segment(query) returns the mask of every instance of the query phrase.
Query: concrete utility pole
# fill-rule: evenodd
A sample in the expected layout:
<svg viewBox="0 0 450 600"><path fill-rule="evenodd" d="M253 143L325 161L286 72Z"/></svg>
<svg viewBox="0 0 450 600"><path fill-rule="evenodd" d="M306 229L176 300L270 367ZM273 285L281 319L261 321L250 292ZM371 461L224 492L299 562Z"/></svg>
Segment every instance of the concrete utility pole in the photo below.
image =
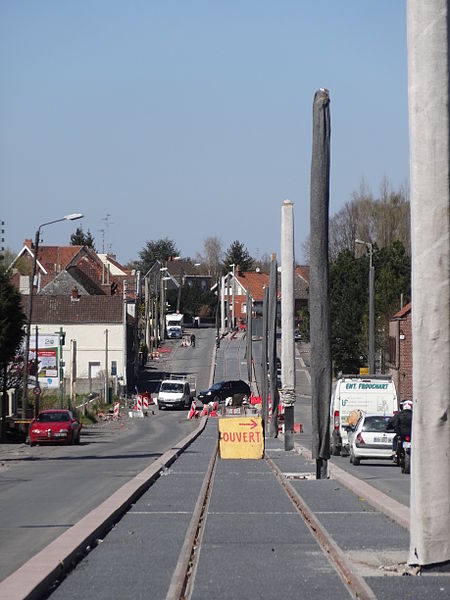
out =
<svg viewBox="0 0 450 600"><path fill-rule="evenodd" d="M220 288L221 294L221 334L222 336L225 332L225 278L224 275L221 279L221 290Z"/></svg>
<svg viewBox="0 0 450 600"><path fill-rule="evenodd" d="M227 302L226 319L227 331L231 331L230 323L231 319L230 315L231 301L230 280L230 273L228 272L226 277L227 285Z"/></svg>
<svg viewBox="0 0 450 600"><path fill-rule="evenodd" d="M277 317L277 285L278 275L276 254L272 254L270 270L269 289L268 327L268 352L269 372L270 380L269 384L271 401L271 408L272 412L270 426L270 435L275 438L278 437L278 413L279 399L277 385L277 367L276 362L277 350L276 339Z"/></svg>
<svg viewBox="0 0 450 600"><path fill-rule="evenodd" d="M71 341L71 357L70 380L70 396L69 394L70 401L69 408L76 405L76 375L77 353L77 342L74 338ZM83 414L85 414L85 405L83 405Z"/></svg>
<svg viewBox="0 0 450 600"><path fill-rule="evenodd" d="M252 353L252 298L250 294L249 289L247 289L246 298L246 315L247 319L246 332L246 354L247 370L248 380L251 388L251 383L253 379L252 374L252 362L253 358Z"/></svg>
<svg viewBox="0 0 450 600"><path fill-rule="evenodd" d="M150 310L149 295L149 288L148 273L144 278L144 287L145 309L145 343L148 349L150 348L150 334L149 327L150 323L149 314Z"/></svg>
<svg viewBox="0 0 450 600"><path fill-rule="evenodd" d="M104 385L105 403L109 402L108 401L109 380L108 363L108 329L106 329L105 332L105 372L104 370L105 376Z"/></svg>
<svg viewBox="0 0 450 600"><path fill-rule="evenodd" d="M450 192L449 44L450 4L448 0L408 0L407 7L408 76L412 246L413 421L412 444L410 552L408 562L412 564L429 565L450 561L450 471L448 461L450 454L450 238L449 214Z"/></svg>
<svg viewBox="0 0 450 600"><path fill-rule="evenodd" d="M232 267L232 328L236 327L235 326L235 269L236 265L234 263L230 266Z"/></svg>
<svg viewBox="0 0 450 600"><path fill-rule="evenodd" d="M355 239L355 243L365 245L369 250L369 325L368 358L368 364L369 374L375 374L375 298L375 270L373 264L373 245L371 242Z"/></svg>
<svg viewBox="0 0 450 600"><path fill-rule="evenodd" d="M264 288L263 309L263 320L262 343L262 409L264 425L264 431L267 432L268 418L268 316L269 294L269 289L266 285Z"/></svg>
<svg viewBox="0 0 450 600"><path fill-rule="evenodd" d="M295 392L295 351L294 328L294 305L295 301L294 286L294 233L293 202L285 200L282 207L281 222L281 330L282 334L281 341L281 376L282 386L280 390L280 399L285 407L285 450L292 450L294 446L294 414Z"/></svg>
<svg viewBox="0 0 450 600"><path fill-rule="evenodd" d="M124 391L127 395L127 365L128 359L127 336L127 282L128 281L124 280L123 285L123 342L124 346L123 351L123 358L124 362L123 369L123 377Z"/></svg>
<svg viewBox="0 0 450 600"><path fill-rule="evenodd" d="M311 177L310 237L311 241L310 256L310 322L311 356L312 416L312 454L316 461L316 479L328 477L327 464L330 457L330 409L331 387L331 333L328 246L330 143L330 132L329 95L327 90L321 89L315 93L313 105L313 136Z"/></svg>

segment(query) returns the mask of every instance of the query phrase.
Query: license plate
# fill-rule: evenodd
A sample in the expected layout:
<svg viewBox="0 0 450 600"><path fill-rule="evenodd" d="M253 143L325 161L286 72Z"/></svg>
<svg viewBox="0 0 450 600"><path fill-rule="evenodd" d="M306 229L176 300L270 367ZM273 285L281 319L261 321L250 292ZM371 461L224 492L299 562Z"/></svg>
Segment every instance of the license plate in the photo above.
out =
<svg viewBox="0 0 450 600"><path fill-rule="evenodd" d="M379 437L374 437L374 443L388 443L389 440L387 436L383 436Z"/></svg>
<svg viewBox="0 0 450 600"><path fill-rule="evenodd" d="M411 447L411 443L409 442L403 442L403 448L406 449L410 449Z"/></svg>

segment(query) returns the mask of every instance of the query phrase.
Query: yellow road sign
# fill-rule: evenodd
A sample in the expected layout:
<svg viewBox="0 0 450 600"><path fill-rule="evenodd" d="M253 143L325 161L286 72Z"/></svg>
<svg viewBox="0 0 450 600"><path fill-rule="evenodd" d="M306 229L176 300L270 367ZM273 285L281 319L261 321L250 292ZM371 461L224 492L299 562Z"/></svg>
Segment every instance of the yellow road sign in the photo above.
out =
<svg viewBox="0 0 450 600"><path fill-rule="evenodd" d="M219 443L220 457L224 459L259 459L263 457L264 449L264 438L261 417L256 416L254 417L225 417L219 419Z"/></svg>

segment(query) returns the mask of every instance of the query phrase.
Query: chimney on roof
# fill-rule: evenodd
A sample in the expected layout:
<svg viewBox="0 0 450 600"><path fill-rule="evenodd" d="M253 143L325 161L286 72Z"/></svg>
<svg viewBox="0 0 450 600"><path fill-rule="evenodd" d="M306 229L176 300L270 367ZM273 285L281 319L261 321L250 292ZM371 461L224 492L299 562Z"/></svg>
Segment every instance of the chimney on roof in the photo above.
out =
<svg viewBox="0 0 450 600"><path fill-rule="evenodd" d="M74 302L79 301L80 297L80 295L77 286L74 286L72 290L71 301Z"/></svg>
<svg viewBox="0 0 450 600"><path fill-rule="evenodd" d="M31 239L25 239L24 241L24 245L30 249L30 251L33 247L33 244Z"/></svg>

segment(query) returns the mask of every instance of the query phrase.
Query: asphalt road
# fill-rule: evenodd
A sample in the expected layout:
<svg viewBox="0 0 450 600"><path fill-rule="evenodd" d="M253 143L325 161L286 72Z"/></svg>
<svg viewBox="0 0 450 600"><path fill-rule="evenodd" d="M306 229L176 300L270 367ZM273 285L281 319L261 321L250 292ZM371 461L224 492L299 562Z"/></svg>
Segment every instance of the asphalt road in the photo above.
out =
<svg viewBox="0 0 450 600"><path fill-rule="evenodd" d="M31 448L22 444L11 446L0 446L0 545L3 551L0 566L0 581L99 504L125 482L133 477L196 427L197 423L186 419L186 411L155 411L146 419L131 419L126 416L117 423L108 422L84 429L80 446L59 447L53 446ZM211 329L197 329L196 334L196 348L182 347L179 341L169 341L170 354L164 354L143 372L139 386L140 391L155 391L159 382L168 372L195 375L197 379L197 391L208 387L214 374L211 364L213 354L215 331ZM402 475L399 469L384 461L366 462L357 467L350 465L347 458L333 457L332 462L369 483L405 505L409 505L409 476ZM303 433L296 436L296 441L307 448L311 448L311 405L309 371L309 350L307 344L299 343L296 347L297 401L295 407L295 421L303 424ZM239 361L221 366L222 371L226 365L228 378L246 377L246 370ZM253 346L256 366L261 345L255 342Z"/></svg>
<svg viewBox="0 0 450 600"><path fill-rule="evenodd" d="M409 506L410 500L410 476L402 474L400 468L389 461L383 460L365 460L358 466L350 465L348 457L332 457L331 462L348 472L373 486L404 505ZM294 421L303 425L303 433L296 435L296 442L310 450L312 445L311 406L311 387L309 371L310 367L310 351L309 344L299 342L295 343L296 352L296 393L297 397L294 409ZM260 364L261 342L254 342L253 349L256 365ZM260 377L260 370L257 370L257 376Z"/></svg>
<svg viewBox="0 0 450 600"><path fill-rule="evenodd" d="M39 446L31 448L23 444L0 446L0 545L2 549L0 565L0 581L15 570L68 528L79 520L196 427L198 422L187 420L187 411L154 410L144 419L129 418L127 409L122 411L124 415L119 422L103 422L83 429L80 446ZM165 345L172 350L142 373L139 391L154 391L164 372L170 367L175 372L196 375L199 387L208 387L214 336L214 330L200 329L196 333L197 343L195 348L182 348L180 341L170 341Z"/></svg>

